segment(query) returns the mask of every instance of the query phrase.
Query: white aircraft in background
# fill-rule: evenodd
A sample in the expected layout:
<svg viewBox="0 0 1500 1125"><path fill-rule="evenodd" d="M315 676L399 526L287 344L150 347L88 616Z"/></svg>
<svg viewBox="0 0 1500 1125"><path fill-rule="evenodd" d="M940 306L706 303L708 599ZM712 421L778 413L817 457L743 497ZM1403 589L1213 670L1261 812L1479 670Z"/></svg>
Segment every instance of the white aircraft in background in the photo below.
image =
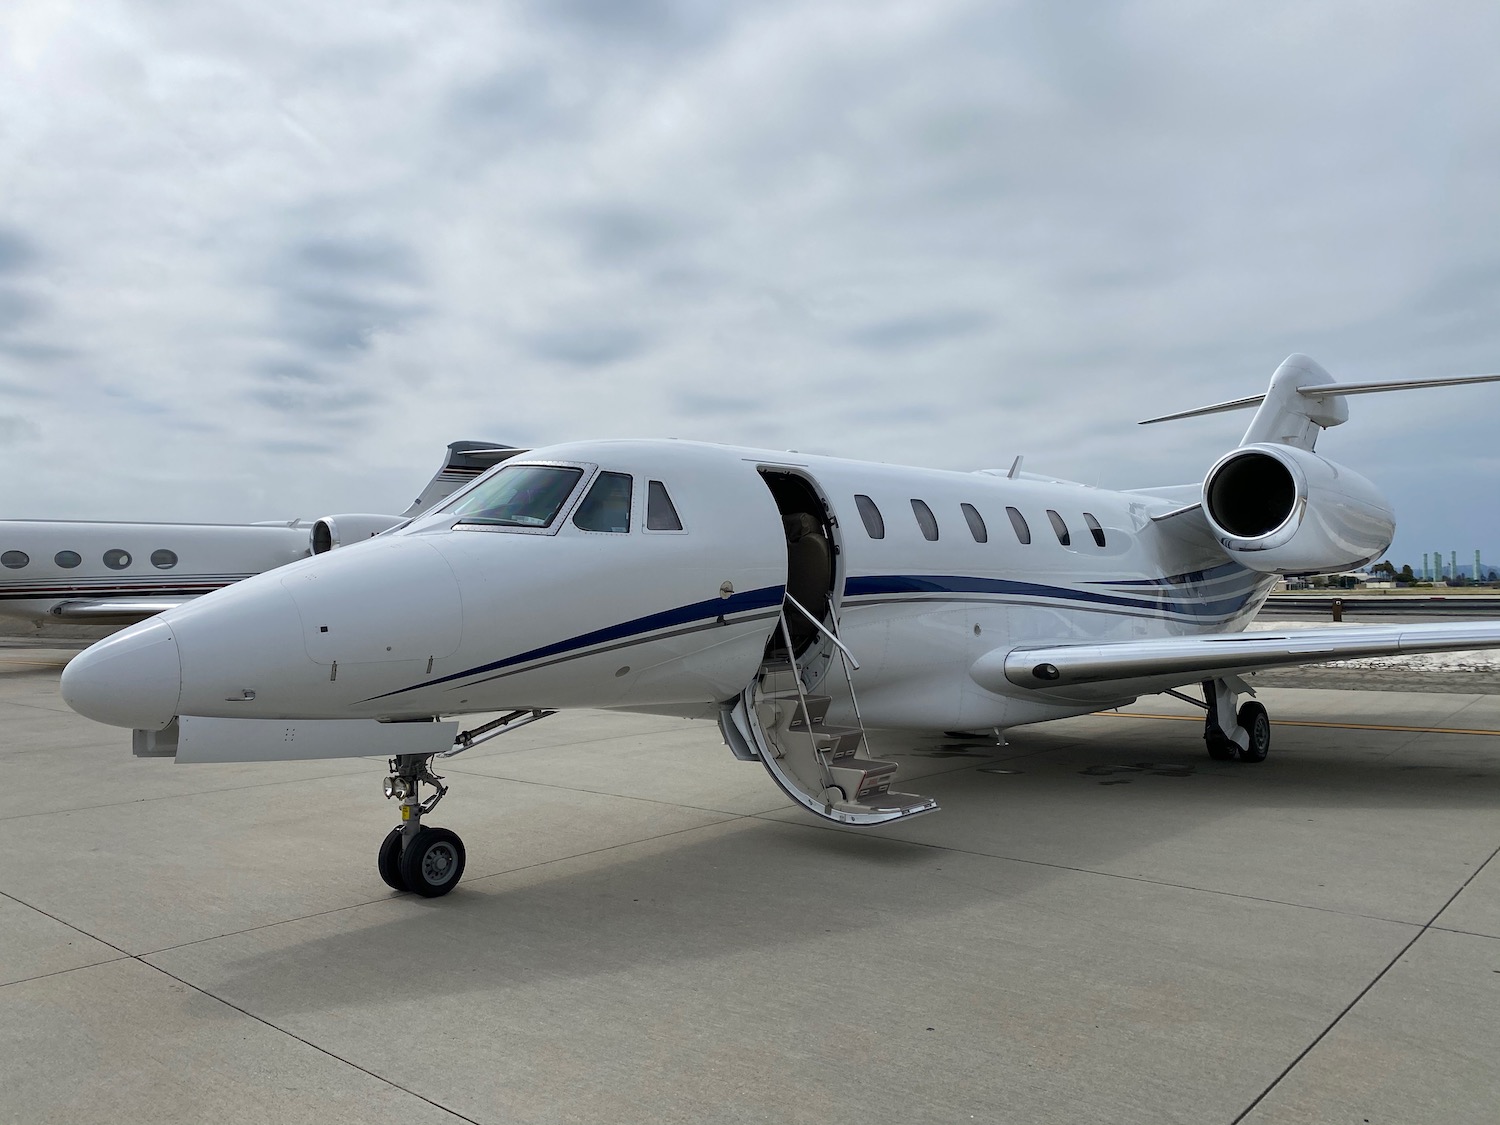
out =
<svg viewBox="0 0 1500 1125"><path fill-rule="evenodd" d="M492 466L523 451L487 442L450 443L445 463L405 514L352 514L329 516L313 521L230 524L0 520L0 616L18 618L41 628L57 624L98 625L100 634L153 615L250 576L378 534L427 509Z"/></svg>
<svg viewBox="0 0 1500 1125"><path fill-rule="evenodd" d="M136 752L197 762L389 755L386 795L399 801L401 822L379 847L378 870L390 886L436 897L459 882L466 854L456 833L421 823L447 790L432 763L562 708L601 708L715 719L736 758L760 761L788 796L812 814L846 825L874 825L934 810L933 799L892 790L895 765L867 755L865 726L932 730L1006 728L1126 705L1138 696L1202 685L1207 752L1216 759L1262 762L1270 746L1270 719L1241 676L1267 668L1374 655L1500 646L1500 622L1324 628L1302 632L1243 634L1279 575L1341 571L1381 556L1395 529L1390 506L1367 480L1313 451L1320 431L1346 421L1348 394L1499 379L1496 375L1400 384L1338 384L1309 358L1293 355L1276 371L1267 394L1170 417L1260 406L1240 446L1216 461L1200 485L1120 492L1004 471L960 473L679 441L595 441L541 448L502 464L428 514L370 541L241 582L128 629L77 656L61 677L63 699L86 717L136 730ZM462 733L450 716L493 712L500 716Z"/></svg>

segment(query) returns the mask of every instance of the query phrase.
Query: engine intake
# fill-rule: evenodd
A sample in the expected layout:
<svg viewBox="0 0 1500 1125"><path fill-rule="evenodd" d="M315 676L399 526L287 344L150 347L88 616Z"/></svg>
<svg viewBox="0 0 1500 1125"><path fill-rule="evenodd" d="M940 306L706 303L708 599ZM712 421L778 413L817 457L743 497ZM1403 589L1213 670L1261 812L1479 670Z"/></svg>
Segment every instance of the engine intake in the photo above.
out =
<svg viewBox="0 0 1500 1125"><path fill-rule="evenodd" d="M1242 447L1226 455L1208 472L1203 489L1203 508L1218 543L1240 564L1262 573L1305 574L1341 571L1369 562L1388 549L1395 527L1391 506L1372 484L1358 474L1315 453L1280 444L1269 443Z"/></svg>
<svg viewBox="0 0 1500 1125"><path fill-rule="evenodd" d="M344 514L322 517L313 523L310 538L311 552L316 555L372 537L403 522L404 517L378 514Z"/></svg>

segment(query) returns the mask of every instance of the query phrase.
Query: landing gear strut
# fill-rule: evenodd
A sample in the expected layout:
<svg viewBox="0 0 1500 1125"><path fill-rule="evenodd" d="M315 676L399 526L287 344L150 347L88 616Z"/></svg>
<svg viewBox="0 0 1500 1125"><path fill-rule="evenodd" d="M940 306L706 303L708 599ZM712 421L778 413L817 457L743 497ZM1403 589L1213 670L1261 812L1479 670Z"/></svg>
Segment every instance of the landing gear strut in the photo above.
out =
<svg viewBox="0 0 1500 1125"><path fill-rule="evenodd" d="M432 811L448 791L442 778L431 771L433 755L401 755L390 760L390 773L385 782L385 796L399 801L402 822L385 837L378 851L377 864L382 879L396 891L410 891L425 897L441 896L452 890L462 875L466 858L464 846L457 834L448 829L422 826L421 817ZM420 789L425 784L434 790L426 799L421 798Z"/></svg>
<svg viewBox="0 0 1500 1125"><path fill-rule="evenodd" d="M1206 711L1204 739L1210 757L1220 761L1263 762L1267 757L1271 741L1271 724L1265 707L1258 702L1248 701L1235 710L1238 693L1225 679L1203 681L1202 687Z"/></svg>

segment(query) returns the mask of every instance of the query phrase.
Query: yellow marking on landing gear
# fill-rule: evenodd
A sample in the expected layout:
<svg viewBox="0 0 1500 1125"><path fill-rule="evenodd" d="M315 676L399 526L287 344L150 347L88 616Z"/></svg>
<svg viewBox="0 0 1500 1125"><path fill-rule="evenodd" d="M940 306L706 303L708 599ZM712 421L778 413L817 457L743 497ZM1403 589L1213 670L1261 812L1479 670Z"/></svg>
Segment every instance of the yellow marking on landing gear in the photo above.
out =
<svg viewBox="0 0 1500 1125"><path fill-rule="evenodd" d="M1273 721L1273 725L1406 733L1422 733L1488 736L1500 736L1500 730L1429 727L1344 723L1280 719ZM1095 713L1117 717L1202 722L1203 718L1196 716L1109 711Z"/></svg>

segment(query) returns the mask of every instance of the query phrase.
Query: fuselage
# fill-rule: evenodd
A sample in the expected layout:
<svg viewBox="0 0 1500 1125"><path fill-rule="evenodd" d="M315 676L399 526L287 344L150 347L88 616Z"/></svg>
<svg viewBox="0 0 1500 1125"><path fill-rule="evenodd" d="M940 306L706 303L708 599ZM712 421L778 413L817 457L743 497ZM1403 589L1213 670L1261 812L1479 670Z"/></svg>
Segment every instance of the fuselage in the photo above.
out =
<svg viewBox="0 0 1500 1125"><path fill-rule="evenodd" d="M0 615L23 619L39 626L108 618L104 602L139 603L155 599L184 599L208 593L250 576L305 556L309 547L309 528L294 521L286 524L212 524L23 520L0 520ZM117 623L100 625L101 630L119 627ZM122 611L123 618L142 616Z"/></svg>
<svg viewBox="0 0 1500 1125"><path fill-rule="evenodd" d="M1154 519L1178 504L1170 495L1119 492L1056 481L926 469L689 442L637 440L573 443L535 450L490 472L443 507L367 542L247 579L119 634L76 660L64 678L65 697L87 715L121 725L159 730L176 714L250 718L418 718L517 708L613 707L693 716L739 694L762 664L789 589L800 592L861 663L855 678L864 719L869 725L921 728L1010 726L1099 708L1018 688L997 692L978 686L967 672L980 655L1020 645L1110 641L1240 630L1262 603L1272 581L1230 562L1210 541L1172 533ZM496 521L475 505L528 465L566 492L542 524ZM598 516L600 496L614 488L627 518ZM825 554L798 554L803 525L810 541L826 540ZM814 660L822 643L816 635L804 644Z"/></svg>

